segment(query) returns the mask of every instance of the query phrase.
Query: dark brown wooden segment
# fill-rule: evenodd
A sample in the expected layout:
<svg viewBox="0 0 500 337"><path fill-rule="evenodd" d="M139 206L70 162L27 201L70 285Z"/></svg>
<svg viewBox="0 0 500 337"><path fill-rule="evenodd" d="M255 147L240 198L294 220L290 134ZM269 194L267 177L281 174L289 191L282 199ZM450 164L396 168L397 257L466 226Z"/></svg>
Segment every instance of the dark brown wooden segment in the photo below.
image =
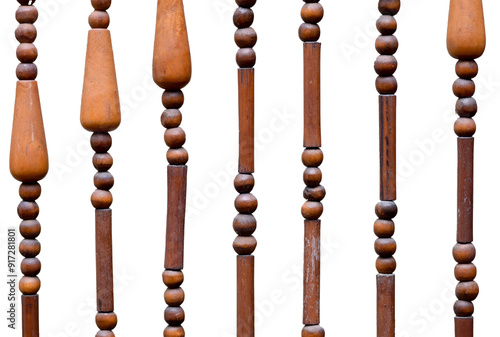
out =
<svg viewBox="0 0 500 337"><path fill-rule="evenodd" d="M96 280L97 302L97 311L102 312L110 312L114 310L113 279L112 237L112 213L111 209L100 209L95 211L96 227Z"/></svg>
<svg viewBox="0 0 500 337"><path fill-rule="evenodd" d="M237 337L254 337L254 255L239 255L237 258Z"/></svg>
<svg viewBox="0 0 500 337"><path fill-rule="evenodd" d="M303 44L304 60L304 134L303 147L320 147L321 143L320 92L320 69L321 43L315 42L306 42Z"/></svg>
<svg viewBox="0 0 500 337"><path fill-rule="evenodd" d="M458 178L457 209L457 242L462 243L469 243L473 241L473 178L474 156L474 138L470 137L460 137L457 139L458 149Z"/></svg>
<svg viewBox="0 0 500 337"><path fill-rule="evenodd" d="M39 337L39 295L21 295L22 303L22 331L23 337Z"/></svg>
<svg viewBox="0 0 500 337"><path fill-rule="evenodd" d="M379 142L380 148L380 199L384 201L392 201L396 200L396 95L380 95L379 98L380 138Z"/></svg>
<svg viewBox="0 0 500 337"><path fill-rule="evenodd" d="M455 337L473 337L474 333L473 332L473 317L455 317Z"/></svg>
<svg viewBox="0 0 500 337"><path fill-rule="evenodd" d="M388 275L379 274L377 277L377 337L395 337L395 275L392 274Z"/></svg>
<svg viewBox="0 0 500 337"><path fill-rule="evenodd" d="M244 69L238 69L239 115L239 173L254 173L254 68L246 68Z"/></svg>
<svg viewBox="0 0 500 337"><path fill-rule="evenodd" d="M305 220L304 223L305 227L304 238L304 268L303 291L303 324L308 325L315 325L320 323L320 263L321 249L320 238L321 220Z"/></svg>
<svg viewBox="0 0 500 337"><path fill-rule="evenodd" d="M183 269L184 234L186 199L187 167L186 165L177 166L169 165L167 170L168 178L168 193L167 216L165 259L164 269L179 270Z"/></svg>

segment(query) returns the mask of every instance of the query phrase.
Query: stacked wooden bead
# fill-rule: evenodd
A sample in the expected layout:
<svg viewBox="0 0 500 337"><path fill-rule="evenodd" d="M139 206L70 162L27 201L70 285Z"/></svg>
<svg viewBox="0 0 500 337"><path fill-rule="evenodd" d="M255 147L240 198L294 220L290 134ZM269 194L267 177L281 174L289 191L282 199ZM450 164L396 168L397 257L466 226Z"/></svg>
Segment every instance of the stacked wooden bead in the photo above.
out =
<svg viewBox="0 0 500 337"><path fill-rule="evenodd" d="M254 13L251 8L256 4L256 0L236 0L237 5L239 6L235 11L233 18L234 25L238 28L234 36L235 42L240 49L238 51L236 55L236 62L240 68L252 68L256 62L256 54L253 48L257 41L257 35L255 31L251 26L254 20Z"/></svg>
<svg viewBox="0 0 500 337"><path fill-rule="evenodd" d="M89 25L94 29L104 29L108 28L110 21L109 15L106 11L111 5L111 0L92 0L91 3L95 10L90 14L89 19Z"/></svg>
<svg viewBox="0 0 500 337"><path fill-rule="evenodd" d="M319 2L319 0L304 0L305 3L302 8L301 12L301 16L304 22L300 25L299 30L299 38L304 42L314 42L319 40L320 36L320 28L318 24L322 19L324 14L323 6Z"/></svg>
<svg viewBox="0 0 500 337"><path fill-rule="evenodd" d="M472 302L478 296L479 290L478 284L474 280L477 273L476 266L471 262L475 259L476 251L474 245L471 243L457 243L453 249L453 257L458 264L455 267L455 278L459 281L455 292L458 299L454 305L454 311L457 317L471 317L474 311L474 306Z"/></svg>
<svg viewBox="0 0 500 337"><path fill-rule="evenodd" d="M35 80L37 76L37 67L33 62L37 59L38 53L37 49L33 43L37 36L37 31L34 24L38 17L38 11L32 4L36 1L27 1L17 0L21 5L16 12L16 19L19 23L19 25L15 32L15 37L20 43L16 51L17 58L21 63L17 66L16 73L18 80Z"/></svg>
<svg viewBox="0 0 500 337"><path fill-rule="evenodd" d="M456 112L459 116L454 125L454 131L458 137L472 137L476 130L476 125L473 118L477 111L477 105L476 100L472 97L475 91L475 84L472 79L478 74L478 68L477 63L473 60L459 60L456 65L456 73L459 78L453 84L453 92L458 98L456 105Z"/></svg>
<svg viewBox="0 0 500 337"><path fill-rule="evenodd" d="M165 309L164 316L165 321L169 324L164 331L164 337L183 337L185 334L183 327L181 325L184 321L185 316L184 311L181 307L181 305L184 301L184 291L180 286L182 285L184 278L182 271L166 270L163 273L163 281L167 288L164 294L165 303L169 306Z"/></svg>
<svg viewBox="0 0 500 337"><path fill-rule="evenodd" d="M381 274L392 274L396 268L396 261L393 256L396 251L396 242L392 237L395 230L395 225L392 219L397 215L397 205L392 201L381 201L375 206L375 211L378 218L374 224L374 232L378 238L375 242L375 251L379 256L376 261L376 269Z"/></svg>
<svg viewBox="0 0 500 337"><path fill-rule="evenodd" d="M109 171L113 164L113 158L108 152L112 144L112 139L108 132L94 132L91 137L91 146L95 153L92 160L94 166L98 171L94 176L94 184L97 189L93 193L91 196L91 204L97 209L107 209L111 206L113 199L111 192L109 190L114 186L114 179L112 175Z"/></svg>
<svg viewBox="0 0 500 337"><path fill-rule="evenodd" d="M379 11L382 14L376 23L376 27L381 34L376 40L375 46L380 56L377 57L374 67L377 74L379 75L376 80L376 90L382 95L396 94L397 89L397 80L393 75L397 68L397 61L393 54L395 54L398 48L398 41L394 34L397 28L397 23L393 16L399 12L400 6L400 0L379 0Z"/></svg>
<svg viewBox="0 0 500 337"><path fill-rule="evenodd" d="M252 174L243 174L239 173L234 180L234 188L240 193L235 200L235 208L239 213L235 218L233 222L233 228L238 235L233 243L233 247L236 253L240 255L251 255L254 251L257 245L257 242L254 236L252 235L256 229L256 220L252 213L254 213L257 208L258 204L256 197L250 193L253 189L255 181Z"/></svg>
<svg viewBox="0 0 500 337"><path fill-rule="evenodd" d="M320 148L306 148L302 155L302 161L306 168L303 174L304 183L308 186L304 189L303 196L307 200L302 207L301 211L304 218L308 220L317 220L323 214L323 206L321 202L325 196L326 192L324 187L320 185L322 178L322 173L319 167L323 160L323 154Z"/></svg>
<svg viewBox="0 0 500 337"><path fill-rule="evenodd" d="M166 109L161 116L161 123L166 129L164 136L165 143L169 148L167 152L167 160L170 165L185 165L188 160L188 153L183 146L186 140L186 136L184 131L180 126L182 119L182 115L179 110L182 106L184 102L184 97L181 90L171 91L165 90L162 96L162 103Z"/></svg>

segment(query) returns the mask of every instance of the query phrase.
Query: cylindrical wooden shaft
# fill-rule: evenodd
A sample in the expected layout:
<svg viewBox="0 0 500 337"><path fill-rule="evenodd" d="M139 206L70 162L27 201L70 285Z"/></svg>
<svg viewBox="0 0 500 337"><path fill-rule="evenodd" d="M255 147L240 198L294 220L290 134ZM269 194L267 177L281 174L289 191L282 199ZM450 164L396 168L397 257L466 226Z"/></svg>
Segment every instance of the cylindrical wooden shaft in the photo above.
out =
<svg viewBox="0 0 500 337"><path fill-rule="evenodd" d="M458 172L457 215L457 242L462 243L469 243L473 241L473 178L474 156L474 137L457 137L458 151Z"/></svg>
<svg viewBox="0 0 500 337"><path fill-rule="evenodd" d="M97 311L102 312L110 312L114 311L113 282L112 233L112 213L111 209L95 209L96 231L96 281L97 303Z"/></svg>
<svg viewBox="0 0 500 337"><path fill-rule="evenodd" d="M22 323L23 337L39 337L39 295L21 295L22 305Z"/></svg>
<svg viewBox="0 0 500 337"><path fill-rule="evenodd" d="M392 201L396 200L396 95L379 95L379 106L380 112L379 116L380 120L380 137L379 141L380 151L380 200L388 201Z"/></svg>
<svg viewBox="0 0 500 337"><path fill-rule="evenodd" d="M320 268L321 246L320 238L321 220L304 220L305 227L304 240L304 264L303 293L303 325L315 325L320 323Z"/></svg>
<svg viewBox="0 0 500 337"><path fill-rule="evenodd" d="M473 317L455 317L455 337L472 337L474 336L473 327L474 324Z"/></svg>
<svg viewBox="0 0 500 337"><path fill-rule="evenodd" d="M254 173L254 73L255 73L253 68L246 68L244 69L238 69L238 88L239 96L238 98L239 106L239 173Z"/></svg>
<svg viewBox="0 0 500 337"><path fill-rule="evenodd" d="M166 235L165 263L164 265L165 269L179 270L183 269L184 234L186 197L187 167L186 165L177 166L169 165L167 170L168 184L167 226Z"/></svg>
<svg viewBox="0 0 500 337"><path fill-rule="evenodd" d="M254 302L254 255L238 255L237 258L237 337L254 337L254 321L255 317Z"/></svg>
<svg viewBox="0 0 500 337"><path fill-rule="evenodd" d="M377 280L377 337L395 337L395 274L384 275L380 274L376 276Z"/></svg>
<svg viewBox="0 0 500 337"><path fill-rule="evenodd" d="M321 43L317 42L303 42L304 64L304 135L303 146L312 148L321 147L321 127L320 108L321 104L320 95L320 87Z"/></svg>

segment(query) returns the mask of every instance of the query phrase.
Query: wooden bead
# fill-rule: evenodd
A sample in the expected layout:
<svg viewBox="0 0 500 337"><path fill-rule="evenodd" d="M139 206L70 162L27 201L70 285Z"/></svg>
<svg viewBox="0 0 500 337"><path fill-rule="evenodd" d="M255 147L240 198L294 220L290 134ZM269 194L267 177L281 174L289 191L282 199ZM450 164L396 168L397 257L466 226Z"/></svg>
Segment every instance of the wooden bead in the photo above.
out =
<svg viewBox="0 0 500 337"><path fill-rule="evenodd" d="M375 46L377 51L382 55L391 55L395 53L397 51L398 47L398 42L397 38L393 35L381 35L376 39Z"/></svg>
<svg viewBox="0 0 500 337"><path fill-rule="evenodd" d="M453 256L456 262L460 264L467 264L471 263L474 259L476 254L476 251L474 246L472 243L464 244L457 243L453 248Z"/></svg>
<svg viewBox="0 0 500 337"><path fill-rule="evenodd" d="M20 24L15 31L15 36L17 40L21 43L33 43L35 40L37 36L37 31L35 26L31 24Z"/></svg>
<svg viewBox="0 0 500 337"><path fill-rule="evenodd" d="M95 10L104 11L108 9L111 5L111 0L91 0L91 3L93 7Z"/></svg>
<svg viewBox="0 0 500 337"><path fill-rule="evenodd" d="M237 236L233 242L233 250L240 255L249 255L253 253L257 245L257 241L256 241L255 237L251 236Z"/></svg>
<svg viewBox="0 0 500 337"><path fill-rule="evenodd" d="M325 336L325 332L323 328L321 326L317 325L311 325L307 326L304 326L302 330L302 337L323 337Z"/></svg>
<svg viewBox="0 0 500 337"><path fill-rule="evenodd" d="M32 258L26 258L22 260L21 265L21 270L24 275L29 276L34 276L38 275L41 269L41 263L39 259L34 257Z"/></svg>
<svg viewBox="0 0 500 337"><path fill-rule="evenodd" d="M303 205L301 209L301 212L303 217L308 220L316 220L320 217L323 212L323 207L322 203L315 201L306 201Z"/></svg>
<svg viewBox="0 0 500 337"><path fill-rule="evenodd" d="M455 314L459 317L467 317L471 316L474 312L474 307L473 303L469 301L457 300L454 304L454 310Z"/></svg>
<svg viewBox="0 0 500 337"><path fill-rule="evenodd" d="M173 149L172 148L167 151L167 155L166 155L168 163L172 165L185 165L187 162L189 158L188 153L184 148L181 148Z"/></svg>
<svg viewBox="0 0 500 337"><path fill-rule="evenodd" d="M185 332L182 326L169 326L165 328L164 333L164 337L185 337Z"/></svg>
<svg viewBox="0 0 500 337"><path fill-rule="evenodd" d="M112 166L113 164L113 160L112 156L108 153L95 153L93 157L93 164L96 169L100 172L108 171Z"/></svg>
<svg viewBox="0 0 500 337"><path fill-rule="evenodd" d="M472 80L462 79L456 79L452 87L454 95L460 98L465 98L473 96L475 92L475 84Z"/></svg>
<svg viewBox="0 0 500 337"><path fill-rule="evenodd" d="M19 4L24 5L32 5L34 4L36 0L17 0Z"/></svg>
<svg viewBox="0 0 500 337"><path fill-rule="evenodd" d="M398 64L396 59L394 56L390 55L382 55L378 56L374 64L374 68L377 74L381 76L389 76L395 73Z"/></svg>
<svg viewBox="0 0 500 337"><path fill-rule="evenodd" d="M112 330L116 327L117 323L117 315L113 312L109 312L111 313L97 313L95 319L96 324L99 329L104 330Z"/></svg>
<svg viewBox="0 0 500 337"><path fill-rule="evenodd" d="M456 64L455 69L457 76L458 76L463 79L471 79L475 77L478 73L478 67L477 63L473 60L458 60Z"/></svg>
<svg viewBox="0 0 500 337"><path fill-rule="evenodd" d="M447 46L449 54L453 57L459 59L474 59L480 57L483 53L485 48L486 40L482 0L452 0L450 4L447 37Z"/></svg>
<svg viewBox="0 0 500 337"><path fill-rule="evenodd" d="M376 240L374 245L375 251L380 257L385 257L383 258L391 257L396 252L397 246L395 240L391 238L380 238Z"/></svg>
<svg viewBox="0 0 500 337"><path fill-rule="evenodd" d="M23 201L19 203L17 210L19 217L24 220L32 220L36 219L39 213L39 208L36 202L27 201Z"/></svg>
<svg viewBox="0 0 500 337"><path fill-rule="evenodd" d="M314 149L309 149L307 148L303 151L302 156L302 162L305 166L310 167L317 167L321 165L323 161L323 154L322 150L318 148Z"/></svg>
<svg viewBox="0 0 500 337"><path fill-rule="evenodd" d="M257 42L257 35L255 31L252 27L247 27L249 28L237 29L234 36L234 38L235 42L239 48L250 48L254 47Z"/></svg>
<svg viewBox="0 0 500 337"><path fill-rule="evenodd" d="M165 310L164 314L164 318L167 323L172 326L179 326L184 322L185 316L184 310L180 307L167 307Z"/></svg>
<svg viewBox="0 0 500 337"><path fill-rule="evenodd" d="M477 283L474 281L470 281L468 282L461 282L457 285L455 293L458 299L461 300L468 301L472 301L477 298L479 292L479 288Z"/></svg>
<svg viewBox="0 0 500 337"><path fill-rule="evenodd" d="M180 306L184 301L185 296L184 292L182 288L175 288L173 289L167 289L164 294L164 298L167 305L172 306Z"/></svg>
<svg viewBox="0 0 500 337"><path fill-rule="evenodd" d="M108 132L101 133L103 132L96 132L94 133L93 133L90 139L91 146L94 151L98 153L105 153L111 148L112 144L112 139Z"/></svg>
<svg viewBox="0 0 500 337"><path fill-rule="evenodd" d="M472 137L474 134L476 130L476 124L474 120L470 118L458 118L455 123L454 126L454 130L457 136L462 137Z"/></svg>
<svg viewBox="0 0 500 337"><path fill-rule="evenodd" d="M375 235L380 238L389 238L393 236L395 231L395 225L393 221L391 220L387 220L377 219L374 224L374 231Z"/></svg>
<svg viewBox="0 0 500 337"><path fill-rule="evenodd" d="M313 187L306 187L303 192L303 197L309 201L319 201L323 200L326 194L326 191L324 187L320 185L321 186Z"/></svg>
<svg viewBox="0 0 500 337"><path fill-rule="evenodd" d="M386 258L379 257L376 261L376 267L377 271L381 274L389 274L393 273L396 268L396 260L392 257Z"/></svg>
<svg viewBox="0 0 500 337"><path fill-rule="evenodd" d="M16 70L16 74L17 78L21 81L30 81L36 79L37 75L37 67L35 64L31 63L21 63L17 66Z"/></svg>
<svg viewBox="0 0 500 337"><path fill-rule="evenodd" d="M35 257L39 254L41 250L41 246L39 241L38 240L30 239L25 239L20 242L19 249L19 251L24 257L28 258Z"/></svg>
<svg viewBox="0 0 500 337"><path fill-rule="evenodd" d="M318 186L321 182L322 178L322 173L320 169L318 168L312 167L310 168L306 168L303 174L303 179L305 184L309 187L314 187Z"/></svg>
<svg viewBox="0 0 500 337"><path fill-rule="evenodd" d="M236 0L236 4L240 7L249 8L253 7L256 3L256 0Z"/></svg>
<svg viewBox="0 0 500 337"><path fill-rule="evenodd" d="M178 288L183 283L184 277L182 271L166 270L165 270L162 275L164 284L168 287L171 288Z"/></svg>
<svg viewBox="0 0 500 337"><path fill-rule="evenodd" d="M248 236L252 235L255 231L257 226L257 224L256 220L254 216L250 214L239 214L234 218L233 223L233 228L236 233L240 236Z"/></svg>
<svg viewBox="0 0 500 337"><path fill-rule="evenodd" d="M238 28L246 28L251 26L254 20L254 13L252 9L239 7L235 11L234 15L233 16L233 21L234 25Z"/></svg>
<svg viewBox="0 0 500 337"><path fill-rule="evenodd" d="M112 188L114 184L114 178L111 173L107 172L99 172L94 175L94 185L97 189L104 190L108 190Z"/></svg>
<svg viewBox="0 0 500 337"><path fill-rule="evenodd" d="M109 208L113 201L113 198L111 192L103 190L97 189L92 193L91 198L91 202L93 206L97 209L105 209Z"/></svg>
<svg viewBox="0 0 500 337"><path fill-rule="evenodd" d="M394 218L397 214L398 210L397 205L392 201L379 201L375 207L375 212L377 216L381 219L390 220Z"/></svg>
<svg viewBox="0 0 500 337"><path fill-rule="evenodd" d="M301 13L301 17L305 23L315 24L319 23L322 19L324 15L324 10L322 5L318 3L306 3L302 8Z"/></svg>
<svg viewBox="0 0 500 337"><path fill-rule="evenodd" d="M245 214L249 214L253 213L257 209L258 203L256 198L253 194L249 193L245 193L237 196L234 203L236 210L240 213Z"/></svg>
<svg viewBox="0 0 500 337"><path fill-rule="evenodd" d="M376 88L378 92L382 95L391 95L396 93L398 86L396 78L393 76L378 76L376 79Z"/></svg>
<svg viewBox="0 0 500 337"><path fill-rule="evenodd" d="M182 106L184 102L184 96L182 90L178 90L170 91L167 90L163 92L162 97L162 102L163 106L167 109L180 109Z"/></svg>
<svg viewBox="0 0 500 337"><path fill-rule="evenodd" d="M381 13L385 15L390 15L394 16L395 15L399 12L400 6L400 0L379 0L378 8L380 12Z"/></svg>
<svg viewBox="0 0 500 337"><path fill-rule="evenodd" d="M321 35L320 27L316 24L304 23L300 25L299 30L299 37L302 41L306 42L310 42L317 41L320 37L320 33Z"/></svg>
<svg viewBox="0 0 500 337"><path fill-rule="evenodd" d="M19 228L20 233L24 238L29 239L35 239L40 234L41 230L41 226L38 220L23 220L20 225Z"/></svg>
<svg viewBox="0 0 500 337"><path fill-rule="evenodd" d="M106 330L101 330L96 333L96 337L115 337L115 335L112 331Z"/></svg>
<svg viewBox="0 0 500 337"><path fill-rule="evenodd" d="M20 24L25 23L32 24L37 20L38 16L38 11L36 7L32 6L27 6L23 5L18 8L16 12L16 19Z"/></svg>
<svg viewBox="0 0 500 337"><path fill-rule="evenodd" d="M161 117L161 121L162 125L166 128L176 128L181 124L182 120L182 116L181 112L177 109L167 109L162 113Z"/></svg>
<svg viewBox="0 0 500 337"><path fill-rule="evenodd" d="M234 186L237 191L238 192L243 194L246 193L250 193L253 189L255 182L255 180L252 174L239 174L235 177L234 182Z"/></svg>
<svg viewBox="0 0 500 337"><path fill-rule="evenodd" d="M376 26L378 31L383 35L391 35L395 33L397 29L397 22L392 15L382 15L376 22Z"/></svg>
<svg viewBox="0 0 500 337"><path fill-rule="evenodd" d="M256 54L254 50L250 48L242 48L237 51L236 57L236 61L239 67L242 68L251 68L255 65L256 61Z"/></svg>
<svg viewBox="0 0 500 337"><path fill-rule="evenodd" d="M181 127L178 127L174 128L170 128L165 131L164 136L165 143L171 148L179 148L183 146L186 140L186 136L184 131Z"/></svg>
<svg viewBox="0 0 500 337"><path fill-rule="evenodd" d="M21 198L25 201L34 201L40 197L41 193L41 187L39 183L35 182L36 183L22 183L19 188L19 194Z"/></svg>
<svg viewBox="0 0 500 337"><path fill-rule="evenodd" d="M461 117L466 117L470 118L474 116L477 112L477 104L476 100L472 97L467 97L469 98L461 98L457 100L455 110L456 108L456 113Z"/></svg>
<svg viewBox="0 0 500 337"><path fill-rule="evenodd" d="M96 29L107 29L110 23L110 18L108 13L104 11L98 11L96 10L90 14L88 21L91 28Z"/></svg>
<svg viewBox="0 0 500 337"><path fill-rule="evenodd" d="M457 264L455 267L454 274L455 272L455 277L458 281L465 282L474 280L477 274L477 269L475 265L471 263L469 264Z"/></svg>
<svg viewBox="0 0 500 337"><path fill-rule="evenodd" d="M24 276L20 279L19 284L19 290L25 295L32 295L36 294L39 290L41 285L40 279L38 277L34 276L35 277L28 276Z"/></svg>

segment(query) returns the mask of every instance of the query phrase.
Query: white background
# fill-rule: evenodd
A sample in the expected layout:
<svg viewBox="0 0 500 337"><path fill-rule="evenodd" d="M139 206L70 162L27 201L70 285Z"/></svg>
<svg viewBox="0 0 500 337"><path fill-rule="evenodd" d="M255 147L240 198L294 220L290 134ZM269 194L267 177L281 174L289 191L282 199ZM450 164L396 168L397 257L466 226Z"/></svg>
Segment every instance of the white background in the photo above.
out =
<svg viewBox="0 0 500 337"><path fill-rule="evenodd" d="M406 0L398 16L398 120L398 214L396 218L397 268L397 337L453 335L454 263L451 253L456 232L456 143L453 131L455 97L451 91L455 62L447 53L445 44L448 1ZM374 207L378 200L378 111L374 72L377 0L322 1L326 15L321 23L323 48L322 65L323 184L327 191L322 219L322 325L329 336L363 336L375 334L375 296ZM90 1L38 0L38 79L50 159L50 173L41 183L40 213L42 253L40 330L42 337L91 337L97 330L95 323L94 210L88 199L94 189L89 134L79 124L79 115ZM187 134L186 147L190 155L189 166L185 258L185 328L187 336L226 337L235 336L235 253L232 248L235 191L231 184L236 173L237 143L237 71L232 14L236 6L232 0L185 1L194 76L185 90L182 126ZM161 90L150 80L156 10L155 1L114 1L109 13L123 117L121 127L113 132L114 218L115 310L119 317L116 336L161 336L165 325L162 281L166 204L166 146L163 140ZM256 331L258 336L299 336L301 328L303 227L300 209L302 202L302 45L297 35L303 1L257 1L254 27L258 33L256 75L256 195L259 201L256 260ZM479 110L477 117L475 183L475 237L480 295L475 302L476 332L480 337L489 334L497 319L500 298L498 256L500 186L498 144L500 70L497 63L500 55L500 4L494 0L484 1L488 38L486 54L478 60L480 72L476 82ZM18 183L9 175L8 158L16 77L15 37L17 1L5 1L0 12L0 166L2 275L6 275L6 228L17 225ZM21 331L6 329L7 287L3 280L0 287L1 336L18 337Z"/></svg>

